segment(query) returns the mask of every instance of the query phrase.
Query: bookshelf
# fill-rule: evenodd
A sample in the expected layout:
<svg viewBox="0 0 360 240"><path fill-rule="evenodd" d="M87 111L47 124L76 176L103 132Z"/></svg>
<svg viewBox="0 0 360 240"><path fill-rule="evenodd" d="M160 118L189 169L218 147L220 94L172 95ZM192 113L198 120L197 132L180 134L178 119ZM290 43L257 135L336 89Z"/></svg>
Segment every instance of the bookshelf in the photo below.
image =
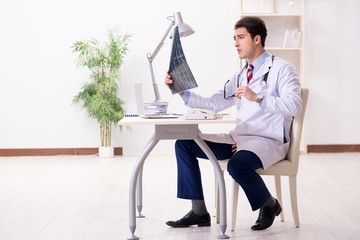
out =
<svg viewBox="0 0 360 240"><path fill-rule="evenodd" d="M270 53L274 55L282 58L294 65L298 71L301 83L304 85L304 47L303 43L304 35L304 0L241 0L240 9L240 16L257 16L263 19L267 25L268 34L265 45L265 49Z"/></svg>

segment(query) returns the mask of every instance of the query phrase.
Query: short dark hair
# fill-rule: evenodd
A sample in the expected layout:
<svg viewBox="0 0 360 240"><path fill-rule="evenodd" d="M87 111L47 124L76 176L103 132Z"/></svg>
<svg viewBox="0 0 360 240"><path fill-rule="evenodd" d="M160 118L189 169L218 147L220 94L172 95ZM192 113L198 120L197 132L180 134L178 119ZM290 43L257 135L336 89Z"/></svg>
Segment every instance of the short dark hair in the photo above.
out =
<svg viewBox="0 0 360 240"><path fill-rule="evenodd" d="M267 35L267 31L266 26L264 21L258 17L246 16L237 21L234 27L235 30L242 27L246 28L246 29L250 34L253 40L256 35L260 35L262 47L265 47L265 40Z"/></svg>

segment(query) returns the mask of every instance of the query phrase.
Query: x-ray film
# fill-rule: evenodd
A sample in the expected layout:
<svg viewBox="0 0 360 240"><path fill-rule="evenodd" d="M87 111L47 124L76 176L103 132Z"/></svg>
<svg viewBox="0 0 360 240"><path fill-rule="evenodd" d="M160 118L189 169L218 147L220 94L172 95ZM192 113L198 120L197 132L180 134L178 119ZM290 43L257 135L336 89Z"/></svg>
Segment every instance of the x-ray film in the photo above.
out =
<svg viewBox="0 0 360 240"><path fill-rule="evenodd" d="M198 86L192 73L186 60L182 47L179 34L177 25L174 30L174 34L173 41L171 56L170 60L169 73L173 82L173 83L169 85L170 91L174 94L186 91L186 90L194 88Z"/></svg>

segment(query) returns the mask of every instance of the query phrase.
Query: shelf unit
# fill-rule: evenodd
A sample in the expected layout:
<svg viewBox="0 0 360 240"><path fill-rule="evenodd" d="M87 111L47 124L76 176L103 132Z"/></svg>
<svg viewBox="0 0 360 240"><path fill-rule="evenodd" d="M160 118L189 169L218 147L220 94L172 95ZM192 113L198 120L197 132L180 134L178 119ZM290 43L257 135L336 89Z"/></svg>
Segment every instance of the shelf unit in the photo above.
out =
<svg viewBox="0 0 360 240"><path fill-rule="evenodd" d="M304 66L304 47L303 43L304 35L304 0L241 0L240 9L241 7L240 17L247 16L257 16L264 20L267 26L268 34L265 45L265 49L272 54L280 57L291 63L298 71L301 83L304 85L304 75L305 71ZM300 42L298 46L284 47L284 41L286 29L292 30L297 28L301 34L300 37Z"/></svg>

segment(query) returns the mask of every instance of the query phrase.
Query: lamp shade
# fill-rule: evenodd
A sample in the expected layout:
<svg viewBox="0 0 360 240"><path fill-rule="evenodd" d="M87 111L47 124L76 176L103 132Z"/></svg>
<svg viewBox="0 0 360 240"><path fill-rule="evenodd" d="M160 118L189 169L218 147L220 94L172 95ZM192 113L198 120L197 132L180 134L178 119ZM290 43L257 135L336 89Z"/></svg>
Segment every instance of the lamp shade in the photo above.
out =
<svg viewBox="0 0 360 240"><path fill-rule="evenodd" d="M184 37L193 34L195 32L188 24L184 23L180 12L176 12L175 14L174 12L174 18L175 26L178 26L179 32L180 37ZM171 32L170 37L170 39L173 39L173 34L175 33Z"/></svg>

